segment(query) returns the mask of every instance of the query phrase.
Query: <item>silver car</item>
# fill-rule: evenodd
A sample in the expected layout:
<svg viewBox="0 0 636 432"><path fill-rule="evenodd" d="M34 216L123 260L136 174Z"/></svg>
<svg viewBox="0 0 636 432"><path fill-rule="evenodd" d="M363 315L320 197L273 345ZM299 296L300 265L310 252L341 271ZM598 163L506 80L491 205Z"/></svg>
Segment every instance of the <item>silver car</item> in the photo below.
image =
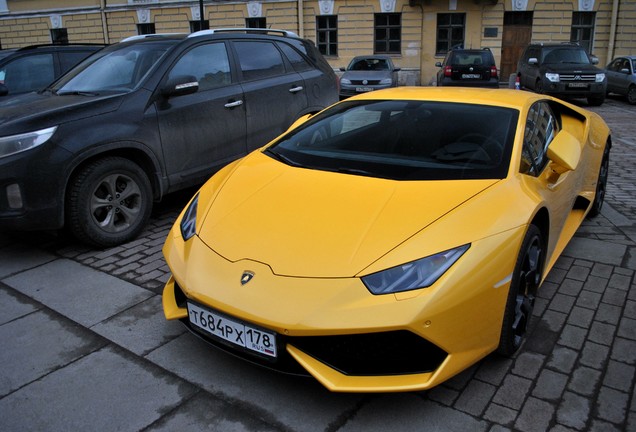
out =
<svg viewBox="0 0 636 432"><path fill-rule="evenodd" d="M614 59L607 67L605 71L608 82L607 93L614 93L626 96L629 103L633 105L636 104L636 56L622 56Z"/></svg>
<svg viewBox="0 0 636 432"><path fill-rule="evenodd" d="M340 79L340 100L361 93L392 87L398 86L398 72L401 68L395 67L390 57L382 55L373 55L371 56L360 56L354 57L346 69L340 68L344 73Z"/></svg>

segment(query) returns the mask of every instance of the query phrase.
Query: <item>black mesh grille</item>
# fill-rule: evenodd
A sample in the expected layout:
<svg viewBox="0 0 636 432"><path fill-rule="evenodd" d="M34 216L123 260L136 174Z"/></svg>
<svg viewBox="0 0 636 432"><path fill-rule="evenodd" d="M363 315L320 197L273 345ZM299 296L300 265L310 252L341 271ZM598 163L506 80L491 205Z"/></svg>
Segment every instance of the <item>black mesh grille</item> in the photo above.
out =
<svg viewBox="0 0 636 432"><path fill-rule="evenodd" d="M393 331L378 333L351 335L287 338L289 343L322 362L346 375L359 376L397 375L431 372L438 368L448 354L435 345L408 331Z"/></svg>

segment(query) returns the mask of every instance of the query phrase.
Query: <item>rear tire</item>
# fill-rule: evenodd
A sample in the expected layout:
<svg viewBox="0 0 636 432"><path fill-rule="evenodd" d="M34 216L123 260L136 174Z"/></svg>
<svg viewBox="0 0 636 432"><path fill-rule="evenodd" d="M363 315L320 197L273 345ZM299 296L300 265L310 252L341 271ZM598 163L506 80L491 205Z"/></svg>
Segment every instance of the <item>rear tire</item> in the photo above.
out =
<svg viewBox="0 0 636 432"><path fill-rule="evenodd" d="M67 219L66 224L71 233L80 241L97 247L111 247L132 240L141 232L150 216L152 205L152 192L150 182L144 171L136 164L129 160L118 157L107 157L90 163L81 169L71 180L67 196L66 209Z"/></svg>
<svg viewBox="0 0 636 432"><path fill-rule="evenodd" d="M497 349L497 353L504 356L512 356L521 346L525 338L531 318L536 294L542 279L544 260L544 242L540 230L534 225L530 225L523 240L513 273L505 309L499 345Z"/></svg>
<svg viewBox="0 0 636 432"><path fill-rule="evenodd" d="M606 193L607 182L609 173L609 158L610 148L609 143L607 143L604 151L597 181L596 191L594 201L587 216L593 217L597 216L601 211Z"/></svg>
<svg viewBox="0 0 636 432"><path fill-rule="evenodd" d="M636 86L632 85L628 90L627 95L627 99L629 104L636 105Z"/></svg>

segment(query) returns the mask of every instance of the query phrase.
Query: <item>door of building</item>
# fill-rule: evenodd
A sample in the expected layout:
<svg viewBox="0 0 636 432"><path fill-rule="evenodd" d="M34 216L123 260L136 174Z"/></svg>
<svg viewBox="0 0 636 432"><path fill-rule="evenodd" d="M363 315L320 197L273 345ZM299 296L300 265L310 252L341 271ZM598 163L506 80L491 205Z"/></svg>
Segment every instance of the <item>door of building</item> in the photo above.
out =
<svg viewBox="0 0 636 432"><path fill-rule="evenodd" d="M532 24L533 12L506 12L504 16L504 25L502 39L502 50L500 67L501 71L500 75L500 79L504 81L508 81L511 74L516 72L518 60L519 60L525 47L531 42L532 34Z"/></svg>

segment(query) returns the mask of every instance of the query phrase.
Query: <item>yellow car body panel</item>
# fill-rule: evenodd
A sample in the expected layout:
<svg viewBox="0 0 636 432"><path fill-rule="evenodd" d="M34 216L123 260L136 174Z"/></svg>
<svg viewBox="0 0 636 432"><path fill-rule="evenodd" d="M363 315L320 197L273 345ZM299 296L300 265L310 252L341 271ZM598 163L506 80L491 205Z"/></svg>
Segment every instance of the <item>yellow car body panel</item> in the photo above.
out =
<svg viewBox="0 0 636 432"><path fill-rule="evenodd" d="M180 228L183 212L168 235L163 251L173 275L164 288L163 307L166 318L189 321L184 299L284 336L289 342L282 348L302 367L331 391L407 391L427 389L445 381L498 348L505 308L517 258L530 223L540 223L546 237L544 278L583 220L594 199L602 157L610 132L598 115L549 97L519 91L436 88L397 88L359 95L347 101L383 99L426 100L500 106L520 110L509 169L505 179L434 181L399 181L292 167L264 155L261 149L222 169L199 190L195 236L184 242ZM446 356L435 370L411 374L372 376L349 375L315 358L293 343L296 337L372 334L406 330L446 352ZM373 296L361 278L463 245L470 245L465 254L428 288ZM552 159L538 176L519 174L527 108L541 99L551 102L562 118L561 136L550 153ZM248 284L240 283L245 271L254 276ZM291 128L302 127L305 119Z"/></svg>

